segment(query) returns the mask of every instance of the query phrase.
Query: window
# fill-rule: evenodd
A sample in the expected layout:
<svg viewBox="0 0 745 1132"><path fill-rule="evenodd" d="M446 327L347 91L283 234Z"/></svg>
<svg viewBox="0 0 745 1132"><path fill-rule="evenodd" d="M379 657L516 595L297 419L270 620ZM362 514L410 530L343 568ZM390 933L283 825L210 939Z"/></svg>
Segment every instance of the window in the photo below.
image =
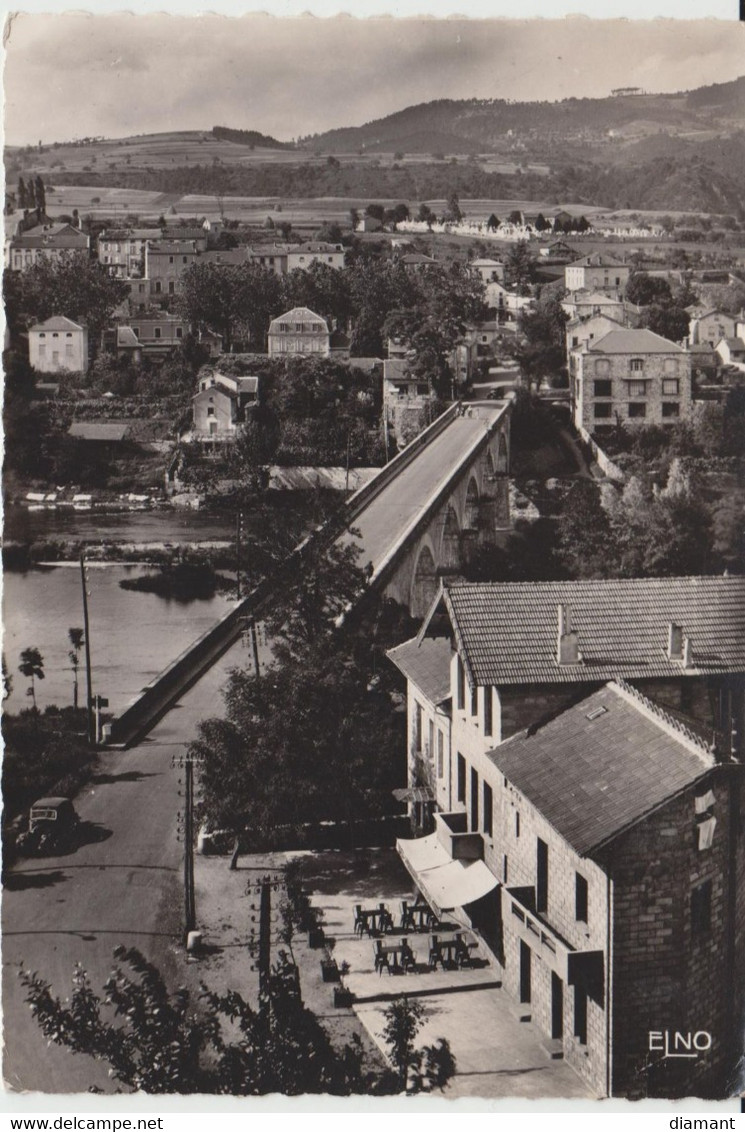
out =
<svg viewBox="0 0 745 1132"><path fill-rule="evenodd" d="M183 264L187 264L188 260L187 261L187 256L183 256L182 259Z"/></svg>
<svg viewBox="0 0 745 1132"><path fill-rule="evenodd" d="M168 285L168 293L170 294L174 294L175 292L175 283L171 280Z"/></svg>
<svg viewBox="0 0 745 1132"><path fill-rule="evenodd" d="M465 710L465 672L461 658L458 656L456 661L457 667L457 708L462 711Z"/></svg>
<svg viewBox="0 0 745 1132"><path fill-rule="evenodd" d="M669 358L664 360L663 368L665 375L675 375L679 372L678 367L678 358Z"/></svg>
<svg viewBox="0 0 745 1132"><path fill-rule="evenodd" d="M159 279L155 283L155 293L159 295L162 291L162 283Z"/></svg>
<svg viewBox="0 0 745 1132"><path fill-rule="evenodd" d="M612 382L609 380L594 380L594 397L605 397L610 398L612 395Z"/></svg>
<svg viewBox="0 0 745 1132"><path fill-rule="evenodd" d="M172 264L174 263L174 258L173 256L169 256L169 263Z"/></svg>
<svg viewBox="0 0 745 1132"><path fill-rule="evenodd" d="M610 361L606 358L596 359L595 363L594 372L599 375L610 373Z"/></svg>
<svg viewBox="0 0 745 1132"><path fill-rule="evenodd" d="M432 720L428 720L428 750L431 756L434 754L434 724Z"/></svg>
<svg viewBox="0 0 745 1132"><path fill-rule="evenodd" d="M140 332L139 327L132 326L131 329L134 335L139 338L139 336Z"/></svg>
<svg viewBox="0 0 745 1132"><path fill-rule="evenodd" d="M644 368L644 360L641 358L631 358L629 364L629 370L632 372L643 372Z"/></svg>
<svg viewBox="0 0 745 1132"><path fill-rule="evenodd" d="M177 339L182 339L183 337L183 328L181 327L177 327L175 333Z"/></svg>
<svg viewBox="0 0 745 1132"><path fill-rule="evenodd" d="M483 832L490 837L493 837L493 793L491 788L486 782L483 786Z"/></svg>
<svg viewBox="0 0 745 1132"><path fill-rule="evenodd" d="M415 702L414 723L414 747L417 752L421 751L422 745L422 706L417 702Z"/></svg>
<svg viewBox="0 0 745 1132"><path fill-rule="evenodd" d="M508 859L507 855L503 855L503 882L506 884L508 880Z"/></svg>
<svg viewBox="0 0 745 1132"><path fill-rule="evenodd" d="M711 912L712 882L709 880L691 890L691 930L693 935L700 935L708 933L711 928Z"/></svg>
<svg viewBox="0 0 745 1132"><path fill-rule="evenodd" d="M46 343L40 343L38 349L39 357L41 358L46 356Z"/></svg>
<svg viewBox="0 0 745 1132"><path fill-rule="evenodd" d="M210 417L214 417L215 415L215 408L212 406L208 406L207 411L207 416Z"/></svg>
<svg viewBox="0 0 745 1132"><path fill-rule="evenodd" d="M630 403L628 406L628 414L629 418L642 418L646 417L646 403L640 402L635 403Z"/></svg>
<svg viewBox="0 0 745 1132"><path fill-rule="evenodd" d="M677 396L679 393L679 380L667 378L662 380L662 394L668 396Z"/></svg>
<svg viewBox="0 0 745 1132"><path fill-rule="evenodd" d="M484 734L491 737L493 728L493 694L491 686L486 686L483 691L484 699Z"/></svg>
<svg viewBox="0 0 745 1132"><path fill-rule="evenodd" d="M607 419L611 418L613 409L612 402L596 402L593 407L593 414L595 418L602 419Z"/></svg>
<svg viewBox="0 0 745 1132"><path fill-rule="evenodd" d="M466 790L466 763L464 758L459 752L457 755L457 800L460 802L465 802Z"/></svg>
<svg viewBox="0 0 745 1132"><path fill-rule="evenodd" d="M588 882L581 874L575 873L575 919L580 922L588 923Z"/></svg>
<svg viewBox="0 0 745 1132"><path fill-rule="evenodd" d="M471 767L470 776L470 827L472 831L478 831L479 827L479 777L477 771Z"/></svg>
<svg viewBox="0 0 745 1132"><path fill-rule="evenodd" d="M429 385L426 383L419 383L416 387L417 394L421 396L426 396L429 392Z"/></svg>
<svg viewBox="0 0 745 1132"><path fill-rule="evenodd" d="M138 293L143 294L145 291L145 285L144 283L140 283L139 285L138 283Z"/></svg>
<svg viewBox="0 0 745 1132"><path fill-rule="evenodd" d="M73 343L65 343L65 355L68 359L73 357Z"/></svg>
<svg viewBox="0 0 745 1132"><path fill-rule="evenodd" d="M471 715L475 717L478 715L478 690L475 686L471 691L471 697L470 695L471 703Z"/></svg>
<svg viewBox="0 0 745 1132"><path fill-rule="evenodd" d="M162 332L160 327L155 327L154 330L154 338L156 339L160 339L162 335Z"/></svg>
<svg viewBox="0 0 745 1132"><path fill-rule="evenodd" d="M680 406L678 402L663 402L661 408L662 412L661 414L663 418L678 418L680 414Z"/></svg>
<svg viewBox="0 0 745 1132"><path fill-rule="evenodd" d="M66 334L66 338L72 338L72 332L67 332Z"/></svg>
<svg viewBox="0 0 745 1132"><path fill-rule="evenodd" d="M515 837L518 838L520 837L520 815L519 811L515 811Z"/></svg>
<svg viewBox="0 0 745 1132"><path fill-rule="evenodd" d="M628 381L628 395L631 397L644 397L646 394L647 381L643 380L639 380L635 381Z"/></svg>
<svg viewBox="0 0 745 1132"><path fill-rule="evenodd" d="M537 842L536 865L536 912L545 912L548 905L548 886L549 878L548 845L538 837Z"/></svg>
<svg viewBox="0 0 745 1132"><path fill-rule="evenodd" d="M442 732L438 730L437 737L437 773L440 780L443 776L444 772L444 736Z"/></svg>
<svg viewBox="0 0 745 1132"><path fill-rule="evenodd" d="M574 1033L581 1045L587 1044L587 990L582 986L578 984L574 988Z"/></svg>

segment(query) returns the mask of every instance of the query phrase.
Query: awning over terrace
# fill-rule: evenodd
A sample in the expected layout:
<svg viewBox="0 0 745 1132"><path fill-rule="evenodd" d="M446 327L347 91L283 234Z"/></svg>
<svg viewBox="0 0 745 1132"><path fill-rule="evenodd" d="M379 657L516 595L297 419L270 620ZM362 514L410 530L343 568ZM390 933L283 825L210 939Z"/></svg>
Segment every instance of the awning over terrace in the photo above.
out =
<svg viewBox="0 0 745 1132"><path fill-rule="evenodd" d="M438 839L437 833L422 838L412 839L398 839L396 844L399 855L425 897L438 914L455 910L476 901L497 887L498 881L482 860L469 861L453 860Z"/></svg>

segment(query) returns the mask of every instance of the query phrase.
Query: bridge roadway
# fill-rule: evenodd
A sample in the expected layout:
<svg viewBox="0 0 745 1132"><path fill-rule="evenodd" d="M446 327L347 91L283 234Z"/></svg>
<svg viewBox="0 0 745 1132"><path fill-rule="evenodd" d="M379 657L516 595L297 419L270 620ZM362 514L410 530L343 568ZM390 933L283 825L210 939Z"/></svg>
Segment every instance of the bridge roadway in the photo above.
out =
<svg viewBox="0 0 745 1132"><path fill-rule="evenodd" d="M370 582L374 583L405 547L413 531L440 502L504 412L505 402L486 402L464 407L464 415L456 416L420 450L414 459L406 465L373 496L360 513L354 516L354 496L348 501L353 515L351 526L360 532L360 540L355 540L362 550L359 560L361 567L371 563L373 570ZM374 480L359 492L360 496L375 485Z"/></svg>

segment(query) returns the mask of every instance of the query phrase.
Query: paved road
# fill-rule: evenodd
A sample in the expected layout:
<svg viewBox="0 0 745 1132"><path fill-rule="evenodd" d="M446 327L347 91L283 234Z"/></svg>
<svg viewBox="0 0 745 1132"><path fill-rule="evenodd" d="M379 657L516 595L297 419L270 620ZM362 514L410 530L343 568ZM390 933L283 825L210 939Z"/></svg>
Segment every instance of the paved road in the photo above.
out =
<svg viewBox="0 0 745 1132"><path fill-rule="evenodd" d="M75 803L82 820L90 825L91 840L66 857L32 859L20 863L7 877L3 900L3 950L4 1078L9 1089L56 1093L85 1091L94 1084L110 1093L113 1086L101 1064L54 1046L48 1048L24 1001L16 972L21 962L50 981L56 994L68 995L73 967L77 960L90 972L94 988L99 991L112 965L112 951L119 943L136 946L168 973L174 970L182 939L182 849L176 838L179 774L171 768L171 757L193 738L198 720L222 712L220 692L228 669L248 662L248 651L241 640L172 708L146 739L129 751L103 753L99 772Z"/></svg>
<svg viewBox="0 0 745 1132"><path fill-rule="evenodd" d="M360 531L362 552L358 564L363 567L370 561L375 571L399 541L404 531L423 510L430 499L451 480L458 465L465 460L472 445L483 436L487 428L503 409L503 404L496 403L493 408L482 406L481 410L489 414L489 420L482 416L454 418L439 435L372 500L361 515L353 521L353 527Z"/></svg>

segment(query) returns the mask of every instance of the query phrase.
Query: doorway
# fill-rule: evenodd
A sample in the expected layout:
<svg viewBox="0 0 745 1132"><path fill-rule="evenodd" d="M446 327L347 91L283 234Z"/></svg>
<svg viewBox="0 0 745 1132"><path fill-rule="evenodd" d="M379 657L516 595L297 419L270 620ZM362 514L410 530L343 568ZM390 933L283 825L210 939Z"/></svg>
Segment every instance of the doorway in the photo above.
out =
<svg viewBox="0 0 745 1132"><path fill-rule="evenodd" d="M520 1003L531 1003L531 949L522 939L520 942Z"/></svg>
<svg viewBox="0 0 745 1132"><path fill-rule="evenodd" d="M562 1039L564 1026L563 1007L563 984L561 978L553 971L551 977L551 1035L552 1039Z"/></svg>

